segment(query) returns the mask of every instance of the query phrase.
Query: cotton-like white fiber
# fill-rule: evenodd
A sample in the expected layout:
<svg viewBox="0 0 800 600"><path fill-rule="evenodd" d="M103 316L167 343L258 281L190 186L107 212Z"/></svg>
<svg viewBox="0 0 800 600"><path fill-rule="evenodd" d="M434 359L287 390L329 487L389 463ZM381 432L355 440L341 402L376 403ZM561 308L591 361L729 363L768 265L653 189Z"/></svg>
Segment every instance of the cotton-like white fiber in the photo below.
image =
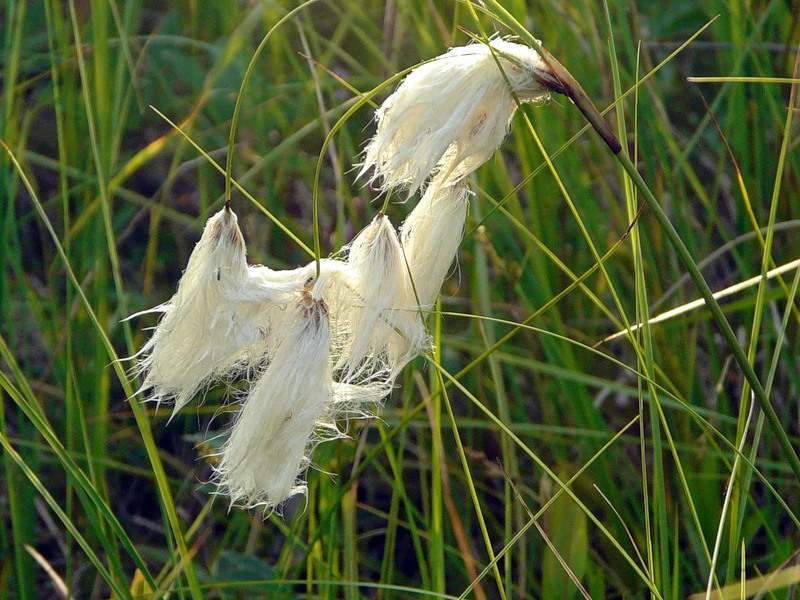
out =
<svg viewBox="0 0 800 600"><path fill-rule="evenodd" d="M234 213L226 208L209 218L200 240L193 251L176 293L168 302L147 312L164 313L151 338L137 355L137 369L146 376L140 392L150 390L149 399L158 402L174 398L176 412L210 381L258 364L274 350L270 333L275 318L286 312L285 305L298 298L302 289L302 273L298 271L280 274L265 267L248 267L246 260L245 244Z"/></svg>
<svg viewBox="0 0 800 600"><path fill-rule="evenodd" d="M382 189L398 187L408 188L409 195L417 190L436 169L449 148L455 159L447 162L447 179L455 180L465 176L488 160L507 134L516 105L511 92L516 92L520 101L528 102L546 97L551 89L542 83L541 75L550 71L534 49L497 38L491 42L498 59L493 56L489 46L477 43L455 48L443 55L414 69L376 112L377 132L366 148L360 175L374 168L370 183L379 181Z"/></svg>
<svg viewBox="0 0 800 600"><path fill-rule="evenodd" d="M550 68L538 53L530 47L499 38L491 41L490 44L500 59L506 76L513 91L521 102L530 102L540 100L548 96L551 91L560 91L563 86L557 79Z"/></svg>
<svg viewBox="0 0 800 600"><path fill-rule="evenodd" d="M247 391L235 399L243 402L222 450L215 476L219 491L235 505L276 510L290 497L308 491L303 475L312 462L312 452L319 442L346 436L349 418L366 418L390 394L401 368L431 345L422 317L432 307L456 256L463 234L470 193L465 178L488 159L505 137L517 106L514 95L523 103L543 98L561 85L539 55L530 48L497 38L488 45L478 43L455 49L413 70L376 113L377 132L366 148L361 174L372 169L370 183L378 182L384 191L399 186L411 193L424 188L425 192L398 232L382 212L350 244L335 255L293 270L279 271L247 264L245 244L234 213L227 207L209 219L172 299L148 312L163 313L150 339L136 356L138 370L145 378L141 389L154 401L174 400L175 413L214 380L238 381Z"/></svg>
<svg viewBox="0 0 800 600"><path fill-rule="evenodd" d="M291 496L307 491L302 475L310 463L310 452L316 442L314 435L320 417L331 401L332 393L331 367L329 354L330 332L326 306L306 295L293 314L293 320L271 363L251 389L232 429L230 438L224 445L217 475L221 491L230 497L231 503L248 507L264 506L266 510L274 509Z"/></svg>
<svg viewBox="0 0 800 600"><path fill-rule="evenodd" d="M339 355L335 367L346 380L357 380L383 368L381 361L390 338L399 334L394 330L395 309L399 294L403 286L403 257L397 233L387 216L380 214L353 240L349 248L347 263L353 274L351 282L352 289L346 290L350 298L346 312L346 330L342 332L342 340L338 348Z"/></svg>
<svg viewBox="0 0 800 600"><path fill-rule="evenodd" d="M431 182L421 200L408 216L401 228L401 247L404 254L403 267L404 282L395 299L392 324L397 334L390 338L387 353L393 377L413 358L429 349L430 340L423 323L424 314L432 307L456 256L463 233L467 211L469 191L464 180L442 185L443 176L437 175Z"/></svg>
<svg viewBox="0 0 800 600"><path fill-rule="evenodd" d="M432 306L456 256L463 234L468 205L469 191L463 179L455 183L441 185L439 175L433 179L420 201L406 219L401 228L401 240L406 259L408 272L413 283L412 299L415 291L420 306L424 309Z"/></svg>

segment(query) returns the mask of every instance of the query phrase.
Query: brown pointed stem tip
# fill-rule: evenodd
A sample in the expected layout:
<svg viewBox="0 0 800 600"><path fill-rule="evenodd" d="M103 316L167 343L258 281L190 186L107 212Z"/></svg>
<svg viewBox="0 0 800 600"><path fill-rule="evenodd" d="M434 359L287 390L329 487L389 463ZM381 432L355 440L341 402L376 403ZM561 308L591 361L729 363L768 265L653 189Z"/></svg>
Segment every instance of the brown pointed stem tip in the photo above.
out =
<svg viewBox="0 0 800 600"><path fill-rule="evenodd" d="M607 123L581 86L566 68L548 51L543 46L538 50L545 62L550 69L550 73L545 72L537 73L540 77L542 83L554 92L568 96L592 125L614 154L618 154L621 150L621 144Z"/></svg>

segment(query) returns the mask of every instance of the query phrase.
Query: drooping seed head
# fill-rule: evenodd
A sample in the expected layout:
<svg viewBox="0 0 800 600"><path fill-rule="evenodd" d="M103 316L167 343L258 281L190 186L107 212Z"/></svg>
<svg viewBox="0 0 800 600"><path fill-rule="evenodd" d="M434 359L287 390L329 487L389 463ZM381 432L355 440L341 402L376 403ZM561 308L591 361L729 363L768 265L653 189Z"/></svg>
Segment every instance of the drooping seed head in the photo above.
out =
<svg viewBox="0 0 800 600"><path fill-rule="evenodd" d="M309 464L315 427L331 397L330 330L325 305L305 293L292 312L292 322L281 336L282 342L271 363L253 385L235 421L229 438L224 445L217 475L220 492L228 496L233 504L249 507L262 506L268 511L277 508L290 496L307 491L302 476Z"/></svg>
<svg viewBox="0 0 800 600"><path fill-rule="evenodd" d="M148 399L157 402L174 400L174 414L212 381L255 367L267 360L275 350L274 338L269 335L277 320L281 319L287 311L282 309L301 292L299 271L279 274L266 267L252 267L247 265L245 244L234 213L226 208L211 217L191 255L175 295L167 302L146 312L163 313L150 339L135 357L137 361L136 371L144 375L144 382L139 392L148 392Z"/></svg>
<svg viewBox="0 0 800 600"><path fill-rule="evenodd" d="M366 148L359 176L373 168L369 183L378 182L381 189L404 188L411 194L422 186L434 171L442 171L450 182L460 179L486 162L508 133L510 121L517 107L512 91L522 103L545 99L553 89L555 80L546 64L533 49L498 38L489 45L477 43L455 48L413 70L376 112L377 132Z"/></svg>

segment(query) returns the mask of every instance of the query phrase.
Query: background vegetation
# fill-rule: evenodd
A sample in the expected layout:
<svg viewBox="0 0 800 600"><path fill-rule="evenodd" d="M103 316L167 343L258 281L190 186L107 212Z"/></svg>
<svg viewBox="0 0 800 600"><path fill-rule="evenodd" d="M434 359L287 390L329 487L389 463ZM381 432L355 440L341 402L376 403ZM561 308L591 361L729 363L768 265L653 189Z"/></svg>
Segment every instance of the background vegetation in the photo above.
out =
<svg viewBox="0 0 800 600"><path fill-rule="evenodd" d="M705 591L712 571L712 597L797 598L800 537L800 486L704 308L594 347L610 333L698 297L661 230L645 209L628 236L639 202L603 143L569 102L560 98L521 110L501 151L474 175L472 206L457 268L443 290L440 312L428 321L439 342L437 364L413 363L376 421L352 425L353 440L324 444L314 458L321 472L310 472L308 504L289 504L283 517L232 509L205 484L211 472L208 440L229 421L225 389L214 389L168 424L169 412L127 400L139 382L127 380L116 358L132 355L147 338L152 319L121 320L169 298L207 217L220 206L225 182L216 167L149 106L157 108L223 166L234 103L246 68L264 34L292 7L277 2L9 1L0 6L2 79L0 202L0 442L3 448L0 484L0 596L9 597L171 597L476 598L678 598ZM790 0L677 0L671 3L510 0L504 4L576 76L601 110L635 87L608 117L716 291L799 258L800 156L788 84L767 79L792 77L800 35L799 7ZM481 31L465 3L418 0L362 1L319 0L275 31L246 88L233 161L233 175L258 203L234 194L252 261L278 268L308 263L309 256L263 214L265 209L310 246L313 175L326 134L353 102L392 75ZM723 306L795 447L800 435L800 317L795 270L733 296ZM353 163L373 129L371 107L355 113L331 140L320 183L323 253L339 249L380 209L373 192L354 180ZM761 81L686 82L689 76L757 77ZM397 225L417 199L392 204L389 215ZM673 53L718 14L714 23L680 53ZM575 284L613 247L602 268ZM479 26L494 32L495 23L484 14Z"/></svg>

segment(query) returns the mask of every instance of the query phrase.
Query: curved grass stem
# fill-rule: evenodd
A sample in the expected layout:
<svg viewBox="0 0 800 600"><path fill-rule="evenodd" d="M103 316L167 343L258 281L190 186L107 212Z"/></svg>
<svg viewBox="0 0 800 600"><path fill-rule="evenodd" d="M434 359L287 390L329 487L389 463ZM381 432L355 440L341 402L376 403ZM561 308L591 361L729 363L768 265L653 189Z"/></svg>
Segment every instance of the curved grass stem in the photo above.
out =
<svg viewBox="0 0 800 600"><path fill-rule="evenodd" d="M238 91L230 128L227 151L225 173L225 206L229 209L231 198L232 168L233 149L235 142L237 128L245 89L254 70L258 58L273 34L285 23L318 0L308 0L289 11L272 26L263 37L251 58L246 70Z"/></svg>

